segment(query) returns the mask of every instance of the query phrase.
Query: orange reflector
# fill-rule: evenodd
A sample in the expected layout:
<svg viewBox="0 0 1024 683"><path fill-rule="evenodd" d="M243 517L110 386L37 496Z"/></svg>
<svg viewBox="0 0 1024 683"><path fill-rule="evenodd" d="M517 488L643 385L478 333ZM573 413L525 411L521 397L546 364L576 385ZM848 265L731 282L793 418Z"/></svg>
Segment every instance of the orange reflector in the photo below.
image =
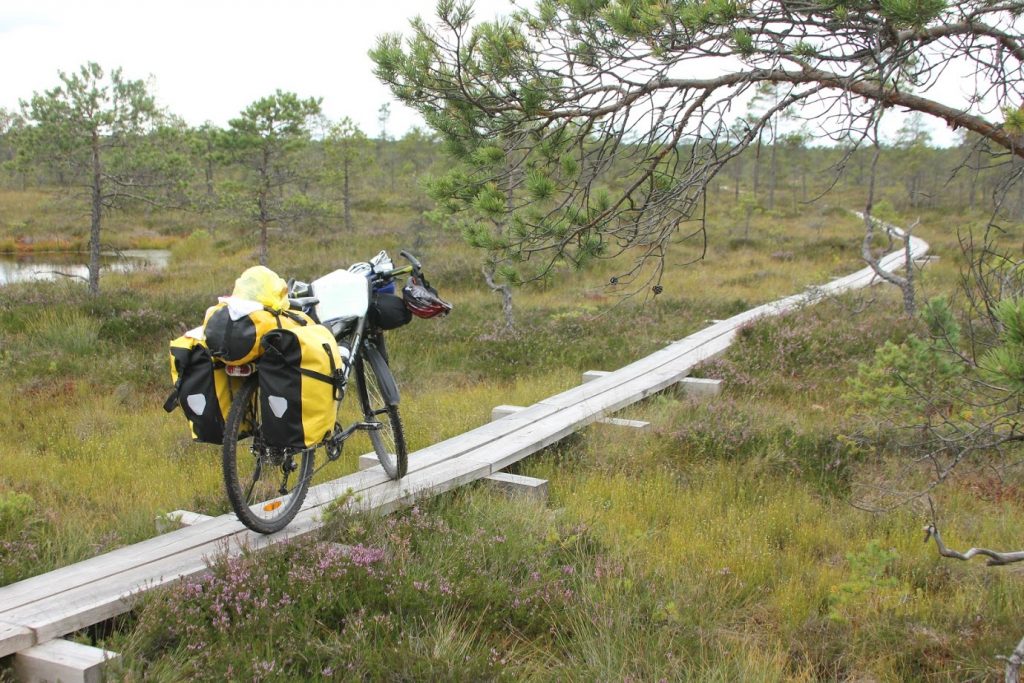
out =
<svg viewBox="0 0 1024 683"><path fill-rule="evenodd" d="M267 512L273 511L277 509L282 505L282 501L278 500L265 504L262 509Z"/></svg>

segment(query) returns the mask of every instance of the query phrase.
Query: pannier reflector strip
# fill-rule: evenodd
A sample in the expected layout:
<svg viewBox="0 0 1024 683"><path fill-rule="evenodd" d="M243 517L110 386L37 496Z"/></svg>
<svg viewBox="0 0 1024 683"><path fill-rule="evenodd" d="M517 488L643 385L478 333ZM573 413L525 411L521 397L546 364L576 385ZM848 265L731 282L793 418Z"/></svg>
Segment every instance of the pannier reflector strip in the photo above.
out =
<svg viewBox="0 0 1024 683"><path fill-rule="evenodd" d="M283 416L286 411L288 406L288 402L286 398L279 396L269 396L267 400L270 407L275 417L280 418Z"/></svg>
<svg viewBox="0 0 1024 683"><path fill-rule="evenodd" d="M206 407L206 397L202 394L192 394L187 396L186 402L195 415L203 415Z"/></svg>

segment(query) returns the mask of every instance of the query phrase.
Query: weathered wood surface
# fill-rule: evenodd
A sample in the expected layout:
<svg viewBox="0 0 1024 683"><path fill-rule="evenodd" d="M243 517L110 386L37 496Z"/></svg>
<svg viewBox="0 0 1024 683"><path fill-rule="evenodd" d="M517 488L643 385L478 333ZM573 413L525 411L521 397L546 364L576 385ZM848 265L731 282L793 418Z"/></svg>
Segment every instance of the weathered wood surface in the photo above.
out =
<svg viewBox="0 0 1024 683"><path fill-rule="evenodd" d="M593 373L584 383L493 422L410 454L409 474L399 482L390 481L378 466L312 487L301 512L285 530L268 537L246 530L231 514L213 518L0 589L0 656L5 656L125 612L141 593L205 571L208 558L222 553L239 553L244 548L258 548L316 530L323 506L345 495L350 509L388 511L493 474L581 428L683 380L694 366L725 351L741 326L760 317L784 313L827 296L871 284L877 277L867 268L806 292L764 305L717 323L609 374ZM927 243L911 237L912 256L919 257L927 251ZM903 257L902 250L882 258L883 267L893 268Z"/></svg>
<svg viewBox="0 0 1024 683"><path fill-rule="evenodd" d="M16 679L27 683L100 683L105 680L104 667L109 663L120 656L116 653L79 643L61 639L56 639L18 652L13 662Z"/></svg>

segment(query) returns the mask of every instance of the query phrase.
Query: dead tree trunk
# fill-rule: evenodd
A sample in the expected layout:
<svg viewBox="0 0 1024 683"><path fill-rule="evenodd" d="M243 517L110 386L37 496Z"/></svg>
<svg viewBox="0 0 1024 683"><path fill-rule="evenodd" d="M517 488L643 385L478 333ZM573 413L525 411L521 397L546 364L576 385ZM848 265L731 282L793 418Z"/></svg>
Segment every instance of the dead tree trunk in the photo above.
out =
<svg viewBox="0 0 1024 683"><path fill-rule="evenodd" d="M92 135L91 184L91 221L89 247L88 282L89 291L94 295L99 294L100 280L101 254L101 227L103 198L102 191L102 170L100 156L99 134L95 130Z"/></svg>
<svg viewBox="0 0 1024 683"><path fill-rule="evenodd" d="M914 270L910 238L912 231L919 223L919 219L905 230L901 230L891 225L883 224L872 217L872 212L877 166L881 151L876 138L875 151L871 167L865 211L862 215L865 225L865 234L862 243L862 257L880 278L900 288L903 297L904 311L908 317L913 317L916 313ZM871 250L876 224L882 226L892 237L903 237L905 253L904 266L905 271L903 276L884 269Z"/></svg>
<svg viewBox="0 0 1024 683"><path fill-rule="evenodd" d="M894 226L884 225L885 229L895 236L902 236L904 243L904 272L902 276L883 268L878 259L874 257L871 248L874 237L874 227L878 222L870 214L870 205L867 211L863 214L865 223L865 234L862 244L862 257L879 277L901 289L905 313L909 318L916 315L915 277L910 238L913 230L919 223L919 219L906 229L897 233L893 230Z"/></svg>
<svg viewBox="0 0 1024 683"><path fill-rule="evenodd" d="M512 287L506 283L498 284L495 280L495 269L490 266L485 266L482 270L486 282L489 288L493 291L502 295L502 307L506 332L514 331L513 302Z"/></svg>

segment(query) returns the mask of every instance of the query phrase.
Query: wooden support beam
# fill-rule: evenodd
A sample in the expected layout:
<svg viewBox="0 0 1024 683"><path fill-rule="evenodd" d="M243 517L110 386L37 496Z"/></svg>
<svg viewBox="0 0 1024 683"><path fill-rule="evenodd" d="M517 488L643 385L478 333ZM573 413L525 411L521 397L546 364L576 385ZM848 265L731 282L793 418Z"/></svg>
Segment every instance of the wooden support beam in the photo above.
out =
<svg viewBox="0 0 1024 683"><path fill-rule="evenodd" d="M506 405L499 405L492 409L491 417L491 421L495 421L519 412L526 409L522 406Z"/></svg>
<svg viewBox="0 0 1024 683"><path fill-rule="evenodd" d="M359 456L357 465L359 470L366 470L380 465L379 459L375 452L370 452Z"/></svg>
<svg viewBox="0 0 1024 683"><path fill-rule="evenodd" d="M679 385L687 395L698 397L708 397L718 395L721 390L720 386L721 382L720 380L685 377L680 379ZM609 374L607 371L594 370L590 370L583 373L582 380L584 384ZM708 323L717 323L722 321L714 320L709 320ZM638 425L620 425L623 426L640 426ZM608 418L608 420L615 420L615 418Z"/></svg>
<svg viewBox="0 0 1024 683"><path fill-rule="evenodd" d="M651 423L644 421L615 418L603 418L598 421L598 423L607 425L630 428L640 430L649 430L651 426Z"/></svg>
<svg viewBox="0 0 1024 683"><path fill-rule="evenodd" d="M687 377L680 380L679 385L687 396L698 398L708 398L716 396L721 393L721 380L715 379L695 378Z"/></svg>
<svg viewBox="0 0 1024 683"><path fill-rule="evenodd" d="M212 519L212 516L185 510L177 510L161 515L156 518L156 525L157 533L161 534L178 528L191 526L198 523Z"/></svg>
<svg viewBox="0 0 1024 683"><path fill-rule="evenodd" d="M119 657L117 653L62 639L56 639L29 648L16 653L14 657L14 669L16 680L26 683L46 682L77 683L99 683L105 679L103 669L107 663Z"/></svg>
<svg viewBox="0 0 1024 683"><path fill-rule="evenodd" d="M482 479L495 488L505 493L511 497L522 497L542 503L547 501L548 493L548 481L541 479L504 472L497 472Z"/></svg>

